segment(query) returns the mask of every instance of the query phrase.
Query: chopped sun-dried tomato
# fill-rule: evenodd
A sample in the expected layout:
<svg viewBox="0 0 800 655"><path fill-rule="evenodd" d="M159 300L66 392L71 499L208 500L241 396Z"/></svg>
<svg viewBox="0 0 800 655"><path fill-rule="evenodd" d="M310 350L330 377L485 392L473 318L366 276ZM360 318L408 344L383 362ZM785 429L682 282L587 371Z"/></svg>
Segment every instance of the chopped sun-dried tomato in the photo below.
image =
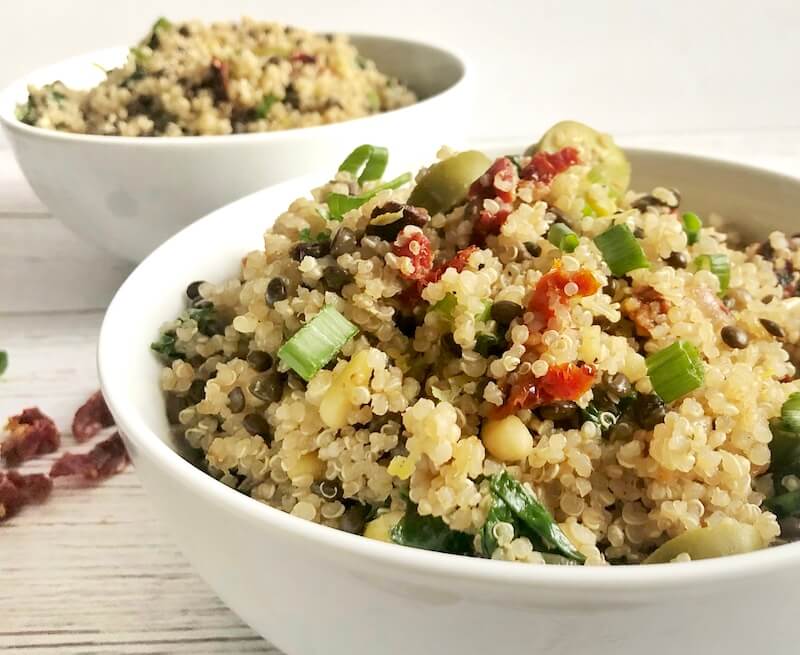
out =
<svg viewBox="0 0 800 655"><path fill-rule="evenodd" d="M0 447L0 453L9 466L15 466L28 459L55 451L60 446L60 434L53 420L43 414L38 408L34 407L23 410L20 414L9 418L6 427L9 434Z"/></svg>
<svg viewBox="0 0 800 655"><path fill-rule="evenodd" d="M485 209L479 211L473 225L473 230L471 240L474 244L484 245L487 237L491 235L495 235L499 234L502 227L510 213L510 208L503 207L496 212L491 212Z"/></svg>
<svg viewBox="0 0 800 655"><path fill-rule="evenodd" d="M72 431L75 438L78 442L82 442L86 441L94 436L104 428L114 425L114 419L110 412L100 391L97 391L78 409L74 417L72 425Z"/></svg>
<svg viewBox="0 0 800 655"><path fill-rule="evenodd" d="M0 522L12 517L25 505L31 503L40 503L47 499L52 489L52 481L45 474L21 474L15 471L0 472Z"/></svg>
<svg viewBox="0 0 800 655"><path fill-rule="evenodd" d="M591 387L595 376L595 368L587 364L579 364L567 363L552 366L544 376L538 378L532 373L526 374L513 383L508 393L505 403L492 412L492 418L503 418L523 409L530 409L562 400L576 400Z"/></svg>
<svg viewBox="0 0 800 655"><path fill-rule="evenodd" d="M303 64L316 63L316 57L310 54L302 52L296 52L291 55L290 59L294 62L298 62Z"/></svg>
<svg viewBox="0 0 800 655"><path fill-rule="evenodd" d="M491 165L489 169L471 185L468 195L469 200L496 199L500 202L510 203L516 198L516 189L519 178L516 168L508 157L500 157Z"/></svg>
<svg viewBox="0 0 800 655"><path fill-rule="evenodd" d="M548 185L559 174L563 172L572 166L580 163L580 159L578 151L574 148L570 147L566 147L554 153L542 152L536 153L521 172L520 177L526 180L532 180L541 184Z"/></svg>
<svg viewBox="0 0 800 655"><path fill-rule="evenodd" d="M108 477L123 470L129 461L128 455L119 433L115 433L110 437L100 442L87 453L80 454L72 453L65 453L51 466L50 477L75 476L81 476L84 480L91 481Z"/></svg>
<svg viewBox="0 0 800 655"><path fill-rule="evenodd" d="M393 244L393 251L396 256L410 259L409 269L401 266L400 271L401 276L410 281L418 281L426 279L432 270L433 258L430 241L424 234L421 229L415 226L407 226L398 235Z"/></svg>
<svg viewBox="0 0 800 655"><path fill-rule="evenodd" d="M418 302L421 296L422 290L429 284L439 281L446 270L453 267L457 272L461 272L466 266L471 255L478 250L477 246L470 246L459 251L449 260L433 268L421 279L412 280L413 284L408 287L400 294L399 299L403 305L412 305Z"/></svg>
<svg viewBox="0 0 800 655"><path fill-rule="evenodd" d="M558 260L551 270L539 280L529 301L528 308L540 318L546 321L554 316L554 305L562 303L571 296L578 296L582 297L594 294L600 287L599 283L593 274L584 268L573 272L564 271ZM572 294L566 294L565 287L570 283L574 283L578 289Z"/></svg>

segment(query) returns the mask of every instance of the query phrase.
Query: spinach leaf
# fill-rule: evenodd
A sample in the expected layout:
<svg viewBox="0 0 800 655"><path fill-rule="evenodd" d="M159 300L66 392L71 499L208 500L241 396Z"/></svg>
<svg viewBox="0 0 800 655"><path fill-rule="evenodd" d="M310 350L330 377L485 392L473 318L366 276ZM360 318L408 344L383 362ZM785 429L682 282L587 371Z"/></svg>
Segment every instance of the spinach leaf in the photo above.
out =
<svg viewBox="0 0 800 655"><path fill-rule="evenodd" d="M162 334L158 341L152 343L150 347L154 351L159 354L162 358L168 362L170 362L176 359L183 359L185 355L176 349L176 342L177 338L175 332L167 332Z"/></svg>
<svg viewBox="0 0 800 655"><path fill-rule="evenodd" d="M508 523L515 527L516 520L514 515L506 503L499 497L493 495L492 505L487 514L487 518L481 533L481 541L483 553L487 558L491 558L492 554L498 546L497 538L494 533L495 527L500 523Z"/></svg>
<svg viewBox="0 0 800 655"><path fill-rule="evenodd" d="M393 542L401 545L439 552L463 555L473 555L473 539L471 535L458 531L451 530L440 517L420 516L415 505L410 503L405 515L392 530L391 537Z"/></svg>

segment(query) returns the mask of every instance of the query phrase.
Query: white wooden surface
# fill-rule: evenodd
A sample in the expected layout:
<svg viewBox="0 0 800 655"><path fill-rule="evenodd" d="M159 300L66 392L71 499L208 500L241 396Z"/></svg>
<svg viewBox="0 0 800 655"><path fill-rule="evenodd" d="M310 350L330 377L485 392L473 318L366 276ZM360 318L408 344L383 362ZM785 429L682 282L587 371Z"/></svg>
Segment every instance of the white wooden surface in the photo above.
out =
<svg viewBox="0 0 800 655"><path fill-rule="evenodd" d="M130 470L93 489L68 489L58 484L49 504L26 508L19 516L0 526L0 652L45 654L110 653L177 653L208 654L278 653L241 623L194 573L153 516L151 503ZM97 386L94 362L95 341L105 305L130 268L79 242L50 216L27 187L8 150L0 148L0 347L10 353L10 369L0 381L0 417L9 415L26 406L38 405L66 429L76 408ZM792 129L629 135L621 140L629 144L688 151L745 161L800 176L800 128ZM47 469L52 458L45 458L24 468L30 471ZM74 446L70 434L64 436L64 448Z"/></svg>

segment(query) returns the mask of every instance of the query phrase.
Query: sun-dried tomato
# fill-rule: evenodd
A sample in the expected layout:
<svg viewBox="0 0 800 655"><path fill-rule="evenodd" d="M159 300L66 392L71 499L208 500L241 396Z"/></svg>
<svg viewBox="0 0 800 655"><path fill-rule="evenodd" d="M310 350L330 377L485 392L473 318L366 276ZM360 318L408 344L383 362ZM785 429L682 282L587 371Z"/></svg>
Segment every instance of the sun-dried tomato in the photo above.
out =
<svg viewBox="0 0 800 655"><path fill-rule="evenodd" d="M596 372L593 366L586 364L580 364L567 363L550 367L544 376L537 378L532 372L522 376L514 382L508 392L507 398L503 405L495 409L492 414L493 418L503 418L523 409L530 409L557 401L568 400L576 400L591 388Z"/></svg>
<svg viewBox="0 0 800 655"><path fill-rule="evenodd" d="M672 308L672 304L664 296L652 287L646 286L635 291L633 295L625 299L621 304L621 310L623 315L634 323L637 335L644 337L650 337L653 329L657 325L666 321L668 311ZM728 311L713 292L708 291L698 303L714 315L724 317Z"/></svg>
<svg viewBox="0 0 800 655"><path fill-rule="evenodd" d="M16 514L25 505L31 503L40 503L46 500L52 489L52 481L45 474L21 474L15 471L0 472L0 523Z"/></svg>
<svg viewBox="0 0 800 655"><path fill-rule="evenodd" d="M527 308L546 321L554 316L554 306L565 302L570 297L582 297L594 294L600 287L599 283L593 274L584 268L573 272L564 271L558 260L551 270L539 280L529 301ZM570 295L566 293L565 288L570 283L574 283L577 288L576 293Z"/></svg>
<svg viewBox="0 0 800 655"><path fill-rule="evenodd" d="M554 153L542 152L536 153L531 160L523 169L520 174L521 179L531 180L544 185L549 185L556 176L565 171L572 166L580 163L580 159L578 151L572 147L566 147Z"/></svg>
<svg viewBox="0 0 800 655"><path fill-rule="evenodd" d="M506 157L499 157L482 176L473 182L469 189L468 198L472 200L496 199L500 202L512 203L516 196L516 189L519 178L516 166Z"/></svg>
<svg viewBox="0 0 800 655"><path fill-rule="evenodd" d="M214 57L211 61L208 76L208 85L212 92L216 102L223 102L229 100L229 63L218 58Z"/></svg>
<svg viewBox="0 0 800 655"><path fill-rule="evenodd" d="M316 56L303 52L296 52L291 55L290 60L293 62L298 62L302 64L311 64L316 62Z"/></svg>
<svg viewBox="0 0 800 655"><path fill-rule="evenodd" d="M426 279L432 270L433 256L430 242L421 229L415 226L407 226L399 234L393 244L393 251L396 256L406 258L410 261L409 269L402 265L399 271L401 276L410 281L418 281Z"/></svg>
<svg viewBox="0 0 800 655"><path fill-rule="evenodd" d="M73 419L72 426L72 431L75 438L78 442L83 442L89 440L104 428L112 426L116 423L110 412L100 391L97 391L78 409Z"/></svg>
<svg viewBox="0 0 800 655"><path fill-rule="evenodd" d="M488 236L499 234L510 213L510 209L502 206L497 212L491 212L485 209L479 211L473 225L473 230L471 240L473 244L484 245Z"/></svg>
<svg viewBox="0 0 800 655"><path fill-rule="evenodd" d="M91 481L105 478L120 472L126 467L129 461L128 455L119 433L117 432L110 437L100 442L86 454L69 453L64 454L51 466L50 477L81 476L84 480Z"/></svg>
<svg viewBox="0 0 800 655"><path fill-rule="evenodd" d="M60 446L60 434L54 422L36 407L23 410L19 415L10 417L6 425L6 429L9 434L0 447L0 453L9 466L15 466L26 460L55 451Z"/></svg>

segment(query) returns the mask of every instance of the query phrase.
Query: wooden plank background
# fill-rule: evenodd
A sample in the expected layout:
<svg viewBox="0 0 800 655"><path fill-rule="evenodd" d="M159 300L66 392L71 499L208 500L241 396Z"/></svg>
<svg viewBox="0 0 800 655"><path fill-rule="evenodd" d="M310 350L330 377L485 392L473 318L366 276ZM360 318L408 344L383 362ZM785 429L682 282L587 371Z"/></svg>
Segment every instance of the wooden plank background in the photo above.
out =
<svg viewBox="0 0 800 655"><path fill-rule="evenodd" d="M0 525L0 652L70 655L81 653L135 654L174 653L209 654L278 653L230 612L189 566L157 521L132 469L95 488L67 488L59 482L49 503L25 509L20 515ZM103 309L131 268L83 243L53 219L24 182L9 150L0 144L0 347L10 352L10 368L0 382L0 418L36 404L66 430L63 449L75 446L68 429L74 411L97 386L94 352ZM800 176L800 128L749 131L628 135L624 143L693 152L748 162ZM47 457L25 466L24 471L47 470L53 458Z"/></svg>

